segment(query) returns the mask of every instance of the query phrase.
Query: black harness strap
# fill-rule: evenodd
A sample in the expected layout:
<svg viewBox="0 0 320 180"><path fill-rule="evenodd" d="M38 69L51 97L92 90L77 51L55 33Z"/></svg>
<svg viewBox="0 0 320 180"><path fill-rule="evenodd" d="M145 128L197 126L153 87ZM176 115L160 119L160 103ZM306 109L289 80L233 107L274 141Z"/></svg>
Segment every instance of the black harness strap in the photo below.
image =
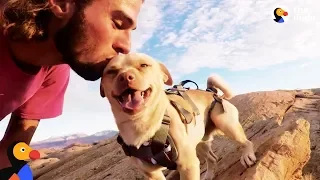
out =
<svg viewBox="0 0 320 180"><path fill-rule="evenodd" d="M153 136L153 141L156 142L163 144L167 143L166 142L167 137L168 135L170 123L170 117L166 114L168 113L165 113L162 123L162 125L161 130L156 132L154 138Z"/></svg>
<svg viewBox="0 0 320 180"><path fill-rule="evenodd" d="M217 93L219 92L215 89L213 88L209 88L207 89L206 90L206 91L211 92L213 92L214 101L212 101L212 102L209 109L208 114L210 115L216 104L216 103L220 103L222 106L223 111L225 112L225 109L222 102L224 100L220 97L219 97ZM205 121L208 121L210 118L210 116L207 117L209 118Z"/></svg>
<svg viewBox="0 0 320 180"><path fill-rule="evenodd" d="M184 87L184 85L190 82L194 84L195 84L197 88L195 89L199 89L198 85L197 85L198 84L191 80L185 80L183 81L182 81L178 84L183 87ZM172 87L176 88L176 86L174 86ZM189 89L191 88L187 88L185 89Z"/></svg>
<svg viewBox="0 0 320 180"><path fill-rule="evenodd" d="M152 139L152 144L151 148L155 151L161 149L162 151L154 155L152 159L151 160L153 164L158 164L171 170L175 170L176 169L176 165L175 161L178 157L178 153L174 143L170 135L169 136L170 122L170 117L165 112L164 118L162 122L162 126L160 130L157 131L155 135Z"/></svg>
<svg viewBox="0 0 320 180"><path fill-rule="evenodd" d="M117 140L117 142L121 145L124 152L126 156L133 156L138 158L141 156L139 155L144 155L143 158L144 159L149 159L147 158L152 157L152 153L151 149L146 146L142 146L139 148L139 152L138 149L136 147L132 146L126 145L120 135L118 135Z"/></svg>
<svg viewBox="0 0 320 180"><path fill-rule="evenodd" d="M216 94L218 93L218 90L214 88L207 88L206 91L210 92L214 92L212 93Z"/></svg>
<svg viewBox="0 0 320 180"><path fill-rule="evenodd" d="M169 136L170 122L170 118L166 113L162 122L161 128L157 131L155 135L151 140L151 142L147 145L142 145L138 150L135 146L126 145L120 135L118 135L117 140L117 142L121 145L124 152L127 156L133 156L140 159L152 164L156 165L160 165L164 167L166 167L171 170L175 170L177 166L175 162L178 157L178 152L172 139L170 135Z"/></svg>

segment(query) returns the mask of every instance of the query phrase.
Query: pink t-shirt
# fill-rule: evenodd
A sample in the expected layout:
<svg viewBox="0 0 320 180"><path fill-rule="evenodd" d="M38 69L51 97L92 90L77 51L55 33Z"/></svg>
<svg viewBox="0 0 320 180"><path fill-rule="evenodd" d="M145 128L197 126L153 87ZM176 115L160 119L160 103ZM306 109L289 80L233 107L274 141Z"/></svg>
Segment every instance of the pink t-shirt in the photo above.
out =
<svg viewBox="0 0 320 180"><path fill-rule="evenodd" d="M64 96L69 80L70 70L69 66L65 64L53 66L43 66L37 74L31 75L24 72L19 68L17 66L10 56L6 41L0 34L0 121L9 114L12 113L26 119L43 119L56 117L62 114Z"/></svg>

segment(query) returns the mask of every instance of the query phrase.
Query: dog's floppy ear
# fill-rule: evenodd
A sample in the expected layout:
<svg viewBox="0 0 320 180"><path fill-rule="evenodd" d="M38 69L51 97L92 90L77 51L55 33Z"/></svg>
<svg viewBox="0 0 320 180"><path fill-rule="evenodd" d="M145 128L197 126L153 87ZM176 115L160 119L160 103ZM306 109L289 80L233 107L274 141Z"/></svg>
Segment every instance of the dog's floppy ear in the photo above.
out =
<svg viewBox="0 0 320 180"><path fill-rule="evenodd" d="M159 63L161 71L164 73L164 83L169 86L170 86L174 83L173 82L171 75L165 65L161 63Z"/></svg>
<svg viewBox="0 0 320 180"><path fill-rule="evenodd" d="M102 84L100 84L100 94L103 99L105 96L104 90Z"/></svg>

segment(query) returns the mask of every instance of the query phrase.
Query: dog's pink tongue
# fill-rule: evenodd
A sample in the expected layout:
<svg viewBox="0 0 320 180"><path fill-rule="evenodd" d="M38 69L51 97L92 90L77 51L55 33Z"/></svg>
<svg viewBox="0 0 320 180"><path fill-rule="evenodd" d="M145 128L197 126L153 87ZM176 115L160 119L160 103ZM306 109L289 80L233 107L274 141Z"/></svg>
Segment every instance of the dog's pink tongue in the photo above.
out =
<svg viewBox="0 0 320 180"><path fill-rule="evenodd" d="M143 96L142 98L141 93L140 91L136 91L132 93L130 93L126 96L122 98L124 98L123 107L127 109L134 110L139 108L142 104L144 101Z"/></svg>

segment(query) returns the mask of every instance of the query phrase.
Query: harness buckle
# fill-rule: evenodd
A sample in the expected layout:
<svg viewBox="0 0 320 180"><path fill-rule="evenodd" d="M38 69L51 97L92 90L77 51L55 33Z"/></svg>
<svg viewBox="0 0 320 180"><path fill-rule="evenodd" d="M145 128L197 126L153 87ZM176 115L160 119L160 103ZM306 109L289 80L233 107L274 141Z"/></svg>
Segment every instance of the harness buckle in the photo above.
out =
<svg viewBox="0 0 320 180"><path fill-rule="evenodd" d="M207 88L206 91L215 93L216 95L218 92L219 91L215 88Z"/></svg>
<svg viewBox="0 0 320 180"><path fill-rule="evenodd" d="M182 92L189 90L189 89L184 87L181 85L174 85L173 87L176 91L180 92L178 91L184 91Z"/></svg>
<svg viewBox="0 0 320 180"><path fill-rule="evenodd" d="M153 165L156 165L157 163L157 161L153 158L150 159L150 160Z"/></svg>
<svg viewBox="0 0 320 180"><path fill-rule="evenodd" d="M200 112L193 112L193 116L196 116L200 115Z"/></svg>
<svg viewBox="0 0 320 180"><path fill-rule="evenodd" d="M180 86L184 87L184 85L190 82L194 84L195 84L197 88L195 89L199 89L198 85L197 85L198 84L191 80L183 80L185 81L181 81L179 85L182 85ZM189 87L185 89L191 89Z"/></svg>

